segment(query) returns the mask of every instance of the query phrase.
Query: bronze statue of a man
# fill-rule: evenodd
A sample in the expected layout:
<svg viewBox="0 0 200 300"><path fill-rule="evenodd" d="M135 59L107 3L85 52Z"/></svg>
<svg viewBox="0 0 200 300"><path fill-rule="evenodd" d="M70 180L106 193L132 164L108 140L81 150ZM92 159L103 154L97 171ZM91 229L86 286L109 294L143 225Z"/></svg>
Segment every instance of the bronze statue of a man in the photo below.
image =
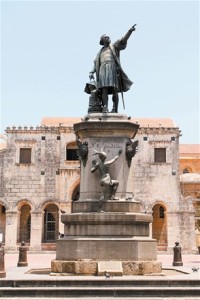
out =
<svg viewBox="0 0 200 300"><path fill-rule="evenodd" d="M99 44L103 46L97 55L96 59L95 59L93 68L89 75L90 80L94 79L94 72L96 75L97 87L101 90L103 106L103 112L108 112L108 95L112 93L113 107L111 112L116 113L118 112L118 103L119 101L118 96L118 92L125 92L131 88L132 82L127 76L124 72L121 66L119 56L120 51L126 48L127 41L132 33L135 29L136 24L131 27L125 35L125 36L118 40L115 43L111 43L111 40L109 36L105 34L101 36Z"/></svg>

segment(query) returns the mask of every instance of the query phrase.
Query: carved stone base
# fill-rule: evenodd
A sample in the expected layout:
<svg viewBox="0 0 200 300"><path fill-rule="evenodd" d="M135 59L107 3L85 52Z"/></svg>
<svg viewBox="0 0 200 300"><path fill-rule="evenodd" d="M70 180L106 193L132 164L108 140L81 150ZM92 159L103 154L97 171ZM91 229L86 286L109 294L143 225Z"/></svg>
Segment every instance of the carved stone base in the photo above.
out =
<svg viewBox="0 0 200 300"><path fill-rule="evenodd" d="M74 261L58 260L53 260L51 263L51 271L53 276L53 272L54 273L62 275L67 275L71 274L76 275L98 275L98 265L99 261L91 260ZM161 273L162 271L162 266L161 262L155 261L122 261L122 266L123 274L121 275L146 275L156 273ZM116 274L112 274L113 277Z"/></svg>

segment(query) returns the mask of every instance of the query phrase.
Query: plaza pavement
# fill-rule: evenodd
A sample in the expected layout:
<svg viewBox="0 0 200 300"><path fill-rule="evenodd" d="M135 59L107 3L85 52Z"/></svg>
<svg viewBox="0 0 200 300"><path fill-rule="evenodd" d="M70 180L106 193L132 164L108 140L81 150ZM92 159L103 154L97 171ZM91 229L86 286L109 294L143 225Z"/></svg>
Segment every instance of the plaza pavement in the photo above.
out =
<svg viewBox="0 0 200 300"><path fill-rule="evenodd" d="M8 252L5 256L5 262L6 278L1 280L15 279L16 280L21 279L25 279L32 280L37 279L41 280L45 279L62 280L76 278L72 276L51 276L48 274L34 274L26 273L31 270L36 269L42 270L43 269L50 269L51 264L51 260L55 259L56 253L44 253L36 254L28 253L28 267L17 267L18 257L18 253L12 254ZM173 255L165 255L161 254L163 255L158 255L158 261L161 261L164 269L171 269L168 271L168 275L162 276L153 276L154 279L158 278L164 280L173 279L200 279L200 254L192 255L182 255L183 266L179 267L172 267ZM158 300L200 300L200 296L198 297L193 297L191 294L191 297L157 297L153 298L145 297L127 297L125 298L117 297L118 300L139 300L151 300L149 299ZM85 298L79 297L61 297L63 298L55 297L50 297L49 299L56 300L54 299L71 300L79 299L90 300L115 300L115 297L83 297ZM121 277L115 277L120 280L125 277L129 277L137 279L142 279L142 278L151 280L152 276L125 276ZM48 298L37 297L31 297L31 294L30 297L17 298L17 300L45 300ZM100 278L96 276L83 276L85 280L86 278L90 279L90 278L98 280ZM2 300L13 300L13 298L7 297L1 297ZM198 272L193 272L192 269L193 266L199 268ZM175 272L176 276L171 270L178 270L182 272ZM75 276L81 280L82 276Z"/></svg>
<svg viewBox="0 0 200 300"><path fill-rule="evenodd" d="M34 254L28 252L27 255L28 267L17 267L18 257L19 257L18 253L5 253L5 263L6 279L16 279L14 280L23 279L54 279L59 280L72 278L72 276L51 276L48 274L31 274L29 270L37 269L42 270L51 268L51 262L56 256L55 252L50 252ZM163 269L169 269L164 277L163 275L162 278L171 279L173 278L176 279L186 278L191 279L200 279L200 258L200 254L192 254L182 255L183 266L177 267L172 266L173 259L173 255L161 254L163 255L158 255L158 261L161 261ZM84 276L84 279L89 278L97 279L100 277L94 276ZM147 279L152 275L146 276L134 276L136 278L142 279L143 277ZM199 269L197 272L193 272L191 268L194 266ZM174 272L170 270L177 270L181 272ZM76 276L80 279L82 276ZM125 276L128 278L133 276ZM123 277L119 277L118 276L119 280ZM159 276L153 276L154 278Z"/></svg>

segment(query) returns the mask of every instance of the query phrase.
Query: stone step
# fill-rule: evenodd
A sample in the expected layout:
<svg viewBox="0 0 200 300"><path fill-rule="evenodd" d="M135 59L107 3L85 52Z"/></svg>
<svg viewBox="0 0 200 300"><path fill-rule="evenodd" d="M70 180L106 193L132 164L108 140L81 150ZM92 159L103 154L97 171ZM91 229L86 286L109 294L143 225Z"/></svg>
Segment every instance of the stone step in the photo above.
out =
<svg viewBox="0 0 200 300"><path fill-rule="evenodd" d="M156 300L200 300L200 298L199 296L195 297L194 296L192 297L182 296L180 297L159 297L155 297L151 299ZM95 297L84 297L84 300L116 300L116 297L110 297L108 298L107 296L103 297L93 296ZM123 299L130 300L149 300L150 298L148 297L117 297L117 300L125 300ZM17 300L45 300L48 298L44 297L33 297L29 296L27 297L18 297ZM71 297L56 297L57 300L59 299L66 300L75 300L79 298L75 297L77 298ZM3 300L12 300L15 298L11 297L4 297L0 299ZM80 296L79 299L81 299Z"/></svg>
<svg viewBox="0 0 200 300"><path fill-rule="evenodd" d="M151 299L156 300L200 300L200 298L199 296L195 297L194 296L190 297L185 296L177 297L177 295L174 299L174 297L155 297ZM93 296L95 297L86 297L88 296L84 297L84 300L116 300L116 297L110 297L108 298L107 296L103 297ZM130 300L148 300L151 298L147 297L117 297L117 300L125 300L123 299ZM31 297L30 295L27 297L18 297L17 300L45 300L48 298L46 297ZM56 299L69 300L74 300L78 298L71 297L56 297ZM4 297L0 299L3 300L13 300L13 297ZM79 298L81 299L80 296Z"/></svg>
<svg viewBox="0 0 200 300"><path fill-rule="evenodd" d="M47 287L38 287L13 287L12 288L8 287L0 288L0 297L13 297L13 299L21 297L27 297L31 295L31 297L79 297L104 297L143 297L147 296L154 299L159 296L160 297L180 297L193 296L195 297L200 295L200 287L165 287L144 287L131 287L109 286L105 287L99 286L100 287L89 286L85 287L81 286L77 287L57 287L53 286Z"/></svg>
<svg viewBox="0 0 200 300"><path fill-rule="evenodd" d="M56 279L46 279L41 280L35 279L31 280L25 279L20 280L16 280L0 279L0 289L5 288L12 288L41 287L39 288L46 287L90 287L88 286L97 287L128 287L135 287L139 288L144 287L180 287L178 288L187 287L200 287L200 279L180 279L152 278L152 276L149 276L149 279L144 279L132 278L134 279L120 277L100 278L96 277L95 279L81 277L80 279L75 278L71 277L70 279L60 279L60 277L56 277Z"/></svg>
<svg viewBox="0 0 200 300"><path fill-rule="evenodd" d="M92 297L106 297L106 299L112 297L119 297L123 298L132 297L136 298L147 297L155 300L155 297L167 297L165 298L173 297L183 299L186 297L198 297L200 294L200 280L196 279L176 279L178 280L170 279L155 279L151 278L142 280L138 279L109 278L83 279L84 278L76 279L70 279L34 280L8 280L4 279L0 281L0 298L7 297L12 297L12 299L17 299L31 296L32 298L37 297L47 297L64 298L77 297L81 298Z"/></svg>

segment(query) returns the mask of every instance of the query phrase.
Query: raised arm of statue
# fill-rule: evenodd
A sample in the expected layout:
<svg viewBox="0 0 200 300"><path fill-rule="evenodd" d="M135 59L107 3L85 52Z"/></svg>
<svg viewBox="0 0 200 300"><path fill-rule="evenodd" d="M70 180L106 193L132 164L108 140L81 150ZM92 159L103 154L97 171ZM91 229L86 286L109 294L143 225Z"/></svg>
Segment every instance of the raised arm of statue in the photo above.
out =
<svg viewBox="0 0 200 300"><path fill-rule="evenodd" d="M122 152L122 149L120 149L117 156L115 156L112 160L108 161L105 162L106 165L109 165L113 163L118 159Z"/></svg>
<svg viewBox="0 0 200 300"><path fill-rule="evenodd" d="M135 25L136 27L136 24L132 26L124 36L121 40L122 43L125 44L127 43L127 41L132 33L132 32L136 30Z"/></svg>

